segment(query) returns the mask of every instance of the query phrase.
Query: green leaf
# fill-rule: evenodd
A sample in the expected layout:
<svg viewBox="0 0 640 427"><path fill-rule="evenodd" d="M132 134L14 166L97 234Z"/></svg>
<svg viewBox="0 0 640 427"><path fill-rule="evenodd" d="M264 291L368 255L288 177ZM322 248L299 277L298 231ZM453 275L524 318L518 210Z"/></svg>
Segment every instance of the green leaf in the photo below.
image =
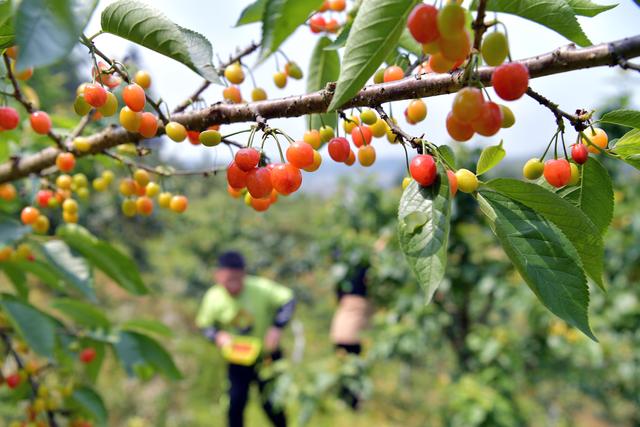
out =
<svg viewBox="0 0 640 427"><path fill-rule="evenodd" d="M398 43L399 47L419 57L423 56L422 45L415 40L406 27L405 27L402 32L399 39Z"/></svg>
<svg viewBox="0 0 640 427"><path fill-rule="evenodd" d="M0 0L0 49L6 48L11 46L15 44L15 34L13 20L13 8L11 0Z"/></svg>
<svg viewBox="0 0 640 427"><path fill-rule="evenodd" d="M561 197L565 198L573 203L587 215L599 231L603 237L613 217L614 203L614 197L612 181L607 170L595 157L591 157L581 168L581 176L579 184L574 187L569 187L565 190L560 192Z"/></svg>
<svg viewBox="0 0 640 427"><path fill-rule="evenodd" d="M570 4L565 0L489 0L487 4L487 10L497 12L507 13L519 16L537 23L555 31L561 35L581 46L590 46L591 42L585 34L576 18L576 13ZM478 0L474 0L471 7L474 11L477 8Z"/></svg>
<svg viewBox="0 0 640 427"><path fill-rule="evenodd" d="M623 157L629 157L637 155L640 155L640 129L633 129L618 139L614 147L614 151L618 154Z"/></svg>
<svg viewBox="0 0 640 427"><path fill-rule="evenodd" d="M585 276L576 251L570 241L550 222L528 207L496 192L483 192L479 197L481 211L488 217L490 226L500 242L505 252L530 288L542 303L553 313L581 331L591 338L597 341L589 326L588 315L589 294Z"/></svg>
<svg viewBox="0 0 640 427"><path fill-rule="evenodd" d="M101 270L123 288L136 295L141 295L149 293L141 278L137 266L133 260L114 247L107 243L98 239L82 227L74 224L68 224L57 228L56 234L70 246L75 251L81 255L89 262L96 267Z"/></svg>
<svg viewBox="0 0 640 427"><path fill-rule="evenodd" d="M48 262L65 280L65 281L78 290L85 296L91 300L96 302L96 298L93 280L89 266L86 260L82 258L74 256L66 243L61 240L51 240L40 245L40 251L44 256Z"/></svg>
<svg viewBox="0 0 640 427"><path fill-rule="evenodd" d="M323 0L267 0L262 19L262 38L260 58L263 60L273 53L277 51L281 44L297 29L306 22L311 13L319 8L322 4Z"/></svg>
<svg viewBox="0 0 640 427"><path fill-rule="evenodd" d="M68 56L89 20L97 4L97 0L22 0L18 7L15 23L16 42L20 49L16 65L18 71L33 67L37 67L51 64Z"/></svg>
<svg viewBox="0 0 640 427"><path fill-rule="evenodd" d="M210 82L220 82L217 72L212 62L213 52L211 44L205 37L200 34L182 27L169 20L164 14L144 3L125 0L118 0L104 9L101 16L101 22L102 30L121 37L171 58L183 64Z"/></svg>
<svg viewBox="0 0 640 427"><path fill-rule="evenodd" d="M53 357L55 342L55 324L51 318L33 306L26 302L7 294L0 294L0 305L5 311L13 325L24 340L36 353L49 358Z"/></svg>
<svg viewBox="0 0 640 427"><path fill-rule="evenodd" d="M159 372L171 380L178 380L182 378L182 375L178 369L169 353L155 340L145 335L134 333L138 342L144 358L152 366Z"/></svg>
<svg viewBox="0 0 640 427"><path fill-rule="evenodd" d="M29 293L29 289L27 285L26 278L26 274L18 267L8 262L4 262L0 264L0 268L13 284L18 296L24 299L27 299Z"/></svg>
<svg viewBox="0 0 640 427"><path fill-rule="evenodd" d="M453 151L450 146L446 145L441 145L437 147L438 152L445 163L446 164L452 168L456 169L456 160L455 155Z"/></svg>
<svg viewBox="0 0 640 427"><path fill-rule="evenodd" d="M24 226L18 221L12 217L2 213L0 216L0 248L12 244L21 239L31 232L31 228L28 226Z"/></svg>
<svg viewBox="0 0 640 427"><path fill-rule="evenodd" d="M404 217L403 221L406 228L406 233L413 234L428 221L428 217L426 213L422 212L415 211L410 213Z"/></svg>
<svg viewBox="0 0 640 427"><path fill-rule="evenodd" d="M118 356L124 365L125 369L130 376L138 371L140 367L148 366L168 377L175 380L182 378L181 374L175 365L171 357L161 345L151 338L145 335L134 332L122 331L118 335L118 340L114 345Z"/></svg>
<svg viewBox="0 0 640 427"><path fill-rule="evenodd" d="M107 330L111 328L111 323L103 312L95 306L85 303L75 299L67 298L54 299L50 306L57 310L66 317L74 321L77 325L92 329L100 329Z"/></svg>
<svg viewBox="0 0 640 427"><path fill-rule="evenodd" d="M55 269L48 263L37 259L33 260L16 261L12 262L15 266L25 272L35 276L45 284L60 292L64 292L65 288L65 278Z"/></svg>
<svg viewBox="0 0 640 427"><path fill-rule="evenodd" d="M486 147L481 153L477 166L476 175L481 175L485 173L499 164L506 155L506 151L502 148L503 142L502 140L499 145Z"/></svg>
<svg viewBox="0 0 640 427"><path fill-rule="evenodd" d="M448 181L445 171L441 168L436 183L426 188L422 187L412 180L403 193L400 203L398 216L399 220L398 230L400 246L425 293L429 302L444 276L447 257L447 246L450 224L449 220L451 208Z"/></svg>
<svg viewBox="0 0 640 427"><path fill-rule="evenodd" d="M235 26L239 26L257 22L261 21L267 1L268 0L257 0L244 8Z"/></svg>
<svg viewBox="0 0 640 427"><path fill-rule="evenodd" d="M626 162L640 170L640 129L633 129L618 140L614 147L614 151Z"/></svg>
<svg viewBox="0 0 640 427"><path fill-rule="evenodd" d="M604 245L600 231L583 211L558 195L535 184L507 178L499 178L487 182L486 186L533 210L558 227L573 245L579 256L585 272L604 290L603 273Z"/></svg>
<svg viewBox="0 0 640 427"><path fill-rule="evenodd" d="M318 41L312 53L309 68L307 80L307 92L309 93L324 89L327 83L337 81L340 71L340 61L338 53L334 50L324 50L332 41L326 37L321 37ZM337 126L337 117L335 113L327 113L322 115L312 114L309 123L309 129L319 129L322 123L335 129Z"/></svg>
<svg viewBox="0 0 640 427"><path fill-rule="evenodd" d="M124 322L121 326L121 329L129 331L137 332L148 335L149 333L157 335L163 337L169 337L173 336L173 331L169 327L162 323L158 321L149 319L135 319Z"/></svg>
<svg viewBox="0 0 640 427"><path fill-rule="evenodd" d="M625 109L620 110L615 110L607 113L599 119L600 122L615 124L640 129L640 111L631 110Z"/></svg>
<svg viewBox="0 0 640 427"><path fill-rule="evenodd" d="M338 35L334 41L325 48L325 50L337 50L345 46L348 37L353 23L354 22L350 21L345 24Z"/></svg>
<svg viewBox="0 0 640 427"><path fill-rule="evenodd" d="M96 421L100 426L106 426L108 417L107 410L103 401L99 394L91 388L86 386L82 386L74 389L71 399L76 407L80 408L83 413Z"/></svg>
<svg viewBox="0 0 640 427"><path fill-rule="evenodd" d="M616 7L619 4L603 5L597 4L589 0L566 0L567 2L572 8L577 15L585 16L589 17L593 17L601 13Z"/></svg>
<svg viewBox="0 0 640 427"><path fill-rule="evenodd" d="M352 29L347 40L345 50L341 72L334 95L328 110L333 112L356 94L395 48L406 25L406 20L416 1L412 0L369 0L363 2L354 20Z"/></svg>

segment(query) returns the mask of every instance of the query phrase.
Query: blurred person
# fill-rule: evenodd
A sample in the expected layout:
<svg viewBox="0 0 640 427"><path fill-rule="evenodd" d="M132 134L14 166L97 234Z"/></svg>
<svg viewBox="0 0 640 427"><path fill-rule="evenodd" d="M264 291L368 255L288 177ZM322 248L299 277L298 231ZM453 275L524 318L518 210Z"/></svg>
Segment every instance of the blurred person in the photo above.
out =
<svg viewBox="0 0 640 427"><path fill-rule="evenodd" d="M338 354L349 354L358 356L362 353L361 332L367 326L370 313L370 305L367 299L367 273L369 269L369 263L364 261L350 267L342 279L338 281L336 288L338 306L332 320L330 332L330 337ZM354 410L358 409L360 401L359 396L346 386L342 385L339 392L339 397Z"/></svg>
<svg viewBox="0 0 640 427"><path fill-rule="evenodd" d="M287 425L284 410L274 406L268 396L269 387L273 379L267 380L260 378L259 369L262 365L282 358L280 343L283 328L288 324L293 315L295 307L295 299L291 290L266 278L247 275L245 269L245 261L242 255L236 252L226 252L219 256L214 276L216 284L209 289L204 296L196 320L196 325L202 330L204 335L220 349L228 362L229 398L228 427L244 427L243 413L248 400L250 384L256 381L262 398L262 405L267 416L275 427L283 427Z"/></svg>

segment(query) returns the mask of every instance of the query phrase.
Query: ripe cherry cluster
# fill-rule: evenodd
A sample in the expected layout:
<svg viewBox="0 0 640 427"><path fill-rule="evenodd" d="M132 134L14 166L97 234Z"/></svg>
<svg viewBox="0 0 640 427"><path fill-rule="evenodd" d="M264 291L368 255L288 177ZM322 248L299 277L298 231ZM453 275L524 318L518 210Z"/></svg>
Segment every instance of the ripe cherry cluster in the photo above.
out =
<svg viewBox="0 0 640 427"><path fill-rule="evenodd" d="M119 105L117 97L112 91L121 85L122 79L116 75L116 69L101 62L93 70L94 81L90 83L83 83L77 88L74 109L78 115L83 116L90 113L92 109L96 110L93 116L94 120L115 115L118 111ZM145 90L151 86L151 78L148 72L141 70L135 74L133 82L123 87L121 93L122 99L125 104L119 111L119 122L127 131L140 134L143 138L151 138L157 135L159 125L157 116L152 112L144 111L146 104L146 95Z"/></svg>
<svg viewBox="0 0 640 427"><path fill-rule="evenodd" d="M343 26L332 14L346 11L346 0L325 0L319 10L309 20L309 26L312 33L337 33L339 29ZM324 16L328 13L328 17Z"/></svg>
<svg viewBox="0 0 640 427"><path fill-rule="evenodd" d="M579 166L587 162L589 158L589 153L600 154L603 150L607 149L608 143L608 137L605 131L599 128L591 127L579 135L579 141L575 144L571 146L571 162L566 158L558 158L550 159L543 163L544 154L541 158L533 158L528 160L523 167L523 176L530 180L536 180L543 176L548 183L554 187L558 188L570 185L576 185L580 179L580 171Z"/></svg>

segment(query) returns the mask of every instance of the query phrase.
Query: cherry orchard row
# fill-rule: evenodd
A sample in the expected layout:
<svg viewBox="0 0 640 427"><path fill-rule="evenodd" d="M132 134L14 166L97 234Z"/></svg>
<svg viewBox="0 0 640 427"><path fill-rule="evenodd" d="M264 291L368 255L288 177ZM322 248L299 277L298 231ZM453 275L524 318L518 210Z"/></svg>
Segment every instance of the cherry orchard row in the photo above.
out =
<svg viewBox="0 0 640 427"><path fill-rule="evenodd" d="M185 113L174 114L171 119L193 130L204 130L212 125L241 122L253 122L259 117L265 118L296 117L307 114L325 112L332 99L334 84L329 84L324 90L304 95L243 104L215 104L210 107ZM598 66L608 66L617 65L621 58L626 60L640 56L640 35L624 39L580 49L571 46L516 62L526 66L532 78ZM457 71L450 74L429 74L381 84L375 84L364 88L341 108L346 109L351 107L380 105L386 102L434 96L454 92L463 87L464 71ZM38 153L20 158L0 165L0 182L8 182L43 170L54 165L57 155L62 151L58 148L48 147ZM100 153L107 149L133 141L138 141L140 137L132 134L121 128L109 127L98 133L87 137L88 149L84 152L74 152L78 156ZM479 67L476 74L477 80L486 86L490 85L494 67ZM161 124L158 128L158 134L166 133L164 128Z"/></svg>

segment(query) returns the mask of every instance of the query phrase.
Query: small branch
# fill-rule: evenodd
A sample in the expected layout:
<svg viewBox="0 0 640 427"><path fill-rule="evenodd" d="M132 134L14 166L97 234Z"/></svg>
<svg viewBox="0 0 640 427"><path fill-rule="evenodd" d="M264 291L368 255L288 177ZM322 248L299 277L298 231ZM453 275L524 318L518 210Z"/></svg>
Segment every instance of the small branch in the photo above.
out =
<svg viewBox="0 0 640 427"><path fill-rule="evenodd" d="M188 98L180 104L173 110L173 114L182 112L192 104L198 100L203 92L210 86L211 82L205 80L198 89ZM252 53L259 48L260 45L254 42L253 41L250 45L240 51L234 56L229 59L226 63L220 65L218 72L218 74L222 76L226 67L232 63L240 61L243 57L248 55Z"/></svg>
<svg viewBox="0 0 640 427"><path fill-rule="evenodd" d="M586 124L591 116L587 114L578 116L568 113L559 108L558 104L554 103L550 100L529 87L526 93L528 96L534 99L539 103L549 109L554 115L559 126L563 127L563 118L568 120L575 129L579 132L583 131L587 126Z"/></svg>
<svg viewBox="0 0 640 427"><path fill-rule="evenodd" d="M8 55L5 53L3 56L4 62L7 70L7 74L10 80L13 87L14 92L12 96L21 104L30 115L36 111L31 103L24 98L20 88L19 84L16 79L11 68L11 64ZM56 134L50 130L47 135L54 141L59 148L64 149L61 137Z"/></svg>
<svg viewBox="0 0 640 427"><path fill-rule="evenodd" d="M634 70L640 72L640 65L632 63L623 58L619 58L618 61L618 65L622 68L626 70Z"/></svg>
<svg viewBox="0 0 640 427"><path fill-rule="evenodd" d="M420 138L414 137L404 131L389 117L381 106L376 106L375 109L383 120L388 124L394 134L398 136L401 140L401 142L406 142L411 144L413 148L420 146Z"/></svg>
<svg viewBox="0 0 640 427"><path fill-rule="evenodd" d="M478 4L476 18L472 26L474 31L474 39L473 48L476 52L480 50L482 37L487 28L487 26L484 21L486 12L487 0L480 0Z"/></svg>

